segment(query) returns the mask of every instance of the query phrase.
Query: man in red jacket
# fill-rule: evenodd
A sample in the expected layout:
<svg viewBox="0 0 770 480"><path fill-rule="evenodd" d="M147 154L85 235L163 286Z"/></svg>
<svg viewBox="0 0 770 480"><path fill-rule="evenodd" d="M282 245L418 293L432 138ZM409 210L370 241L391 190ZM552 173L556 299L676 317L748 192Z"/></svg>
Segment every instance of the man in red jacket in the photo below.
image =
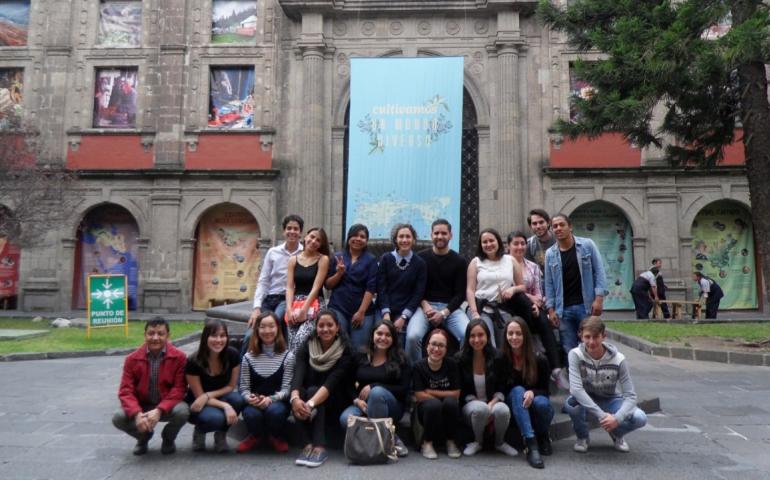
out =
<svg viewBox="0 0 770 480"><path fill-rule="evenodd" d="M186 359L185 354L168 342L169 324L165 319L157 317L148 321L145 326L145 343L126 358L123 369L118 395L122 409L113 416L113 425L137 439L137 443L133 451L135 455L145 454L148 449L148 444L158 422L168 422L162 432L162 442L161 451L164 455L176 452L175 438L188 419L190 407L183 401L186 390L186 384L184 373Z"/></svg>

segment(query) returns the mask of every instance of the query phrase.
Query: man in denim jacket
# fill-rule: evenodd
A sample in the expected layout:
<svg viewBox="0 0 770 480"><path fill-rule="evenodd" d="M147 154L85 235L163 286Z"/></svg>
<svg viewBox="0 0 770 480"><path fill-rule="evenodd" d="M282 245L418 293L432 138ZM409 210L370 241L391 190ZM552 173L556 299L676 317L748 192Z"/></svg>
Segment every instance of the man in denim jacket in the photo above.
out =
<svg viewBox="0 0 770 480"><path fill-rule="evenodd" d="M592 240L574 236L571 219L565 214L560 213L552 217L552 229L557 243L548 249L545 256L545 275L544 279L546 300L545 304L550 322L554 328L559 328L562 346L566 354L578 345L578 329L581 321L589 315L600 316L603 310L603 299L606 294L606 285L605 272L601 254Z"/></svg>

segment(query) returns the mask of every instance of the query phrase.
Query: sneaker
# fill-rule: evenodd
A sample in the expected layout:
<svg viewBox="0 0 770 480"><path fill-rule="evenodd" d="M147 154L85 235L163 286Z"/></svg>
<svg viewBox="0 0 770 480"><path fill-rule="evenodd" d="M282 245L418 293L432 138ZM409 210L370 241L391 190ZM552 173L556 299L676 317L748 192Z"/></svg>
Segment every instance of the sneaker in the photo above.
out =
<svg viewBox="0 0 770 480"><path fill-rule="evenodd" d="M227 442L227 431L218 431L214 433L214 450L218 453L226 453L230 450L229 446Z"/></svg>
<svg viewBox="0 0 770 480"><path fill-rule="evenodd" d="M306 461L305 465L308 467L313 468L321 466L329 457L328 452L324 449L314 449L311 454Z"/></svg>
<svg viewBox="0 0 770 480"><path fill-rule="evenodd" d="M477 454L478 452L482 450L482 447L479 442L474 441L467 444L464 450L463 449L463 454L467 456L473 456Z"/></svg>
<svg viewBox="0 0 770 480"><path fill-rule="evenodd" d="M446 442L446 446L447 454L450 458L455 458L453 459L459 458L461 457L461 453L455 442L451 440L447 440Z"/></svg>
<svg viewBox="0 0 770 480"><path fill-rule="evenodd" d="M261 443L261 439L252 435L249 435L237 445L236 450L237 453L246 453L254 449Z"/></svg>
<svg viewBox="0 0 770 480"><path fill-rule="evenodd" d="M306 446L301 452L295 461L295 465L302 466L307 466L307 463L312 453L312 446Z"/></svg>
<svg viewBox="0 0 770 480"><path fill-rule="evenodd" d="M165 455L172 454L176 452L175 440L171 440L163 439L161 447L161 453Z"/></svg>
<svg viewBox="0 0 770 480"><path fill-rule="evenodd" d="M400 438L401 437L396 436L395 439L395 450L398 457L404 457L408 456L409 451L405 444L403 442Z"/></svg>
<svg viewBox="0 0 770 480"><path fill-rule="evenodd" d="M552 378L556 386L561 390L569 392L570 388L569 380L568 376L568 372L566 368L559 368L553 370Z"/></svg>
<svg viewBox="0 0 770 480"><path fill-rule="evenodd" d="M576 442L573 447L573 451L580 453L586 453L588 450L589 445L589 441L588 438L578 438Z"/></svg>
<svg viewBox="0 0 770 480"><path fill-rule="evenodd" d="M423 442L421 449L421 452L424 458L433 460L439 458L431 442Z"/></svg>
<svg viewBox="0 0 770 480"><path fill-rule="evenodd" d="M615 450L625 453L630 452L630 447L624 439L623 437L618 437L614 435L610 432L609 434L613 442Z"/></svg>
<svg viewBox="0 0 770 480"><path fill-rule="evenodd" d="M192 450L195 452L201 452L205 450L205 433L196 426L193 432L192 443Z"/></svg>
<svg viewBox="0 0 770 480"><path fill-rule="evenodd" d="M289 448L288 444L285 440L269 435L269 442L274 451L279 453L283 453L287 452Z"/></svg>
<svg viewBox="0 0 770 480"><path fill-rule="evenodd" d="M499 445L496 445L495 448L497 451L501 452L506 455L512 457L517 456L518 453L516 449L507 443L505 442L504 442Z"/></svg>
<svg viewBox="0 0 770 480"><path fill-rule="evenodd" d="M148 451L148 441L150 440L138 440L133 450L133 454L138 456L146 454Z"/></svg>

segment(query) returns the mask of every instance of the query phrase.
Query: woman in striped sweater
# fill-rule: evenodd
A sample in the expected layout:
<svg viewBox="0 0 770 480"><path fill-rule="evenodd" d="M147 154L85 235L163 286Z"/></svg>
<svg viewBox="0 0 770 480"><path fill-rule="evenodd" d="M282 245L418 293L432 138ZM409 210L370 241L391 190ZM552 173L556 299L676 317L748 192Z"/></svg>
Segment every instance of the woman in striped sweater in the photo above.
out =
<svg viewBox="0 0 770 480"><path fill-rule="evenodd" d="M247 404L242 415L250 435L237 446L238 453L244 453L254 449L266 437L273 449L282 453L288 451L288 444L286 440L287 420L289 409L287 400L294 369L294 355L288 349L278 319L274 313L268 311L259 315L255 322L249 344L248 351L243 357L241 365L240 392Z"/></svg>

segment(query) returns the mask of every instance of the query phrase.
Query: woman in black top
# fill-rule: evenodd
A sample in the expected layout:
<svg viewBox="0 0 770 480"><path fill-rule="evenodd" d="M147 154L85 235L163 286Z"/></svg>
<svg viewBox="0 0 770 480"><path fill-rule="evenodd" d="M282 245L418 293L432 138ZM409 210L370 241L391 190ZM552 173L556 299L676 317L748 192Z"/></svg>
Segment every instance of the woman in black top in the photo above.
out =
<svg viewBox="0 0 770 480"><path fill-rule="evenodd" d="M328 272L330 248L325 230L316 227L309 230L304 238L302 252L290 258L287 267L286 310L285 319L288 325L289 349L293 353L307 339L313 329L313 320L320 309L323 298L322 288Z"/></svg>
<svg viewBox="0 0 770 480"><path fill-rule="evenodd" d="M366 415L370 418L391 418L395 425L401 417L411 382L411 370L404 354L398 344L395 326L389 320L381 320L372 330L367 348L354 355L353 377L358 395L350 406L343 411L340 417L340 423L343 429L347 428L348 417ZM396 436L396 451L399 456L407 456L408 450L400 439Z"/></svg>
<svg viewBox="0 0 770 480"><path fill-rule="evenodd" d="M320 466L328 457L326 450L326 422L333 423L353 396L352 385L349 378L352 356L346 337L340 334L340 327L335 313L330 310L324 310L319 313L315 328L307 341L300 346L296 353L296 362L290 400L293 415L300 429L304 447L294 464L312 467Z"/></svg>
<svg viewBox="0 0 770 480"><path fill-rule="evenodd" d="M205 434L214 431L215 451L225 452L229 449L226 439L226 434L229 426L235 423L244 403L242 398L235 390L239 374L240 364L238 351L228 345L229 337L226 325L221 320L208 320L203 328L198 350L188 358L185 368L186 380L189 385L186 401L190 406L189 422L195 425L193 436L193 451L205 451Z"/></svg>
<svg viewBox="0 0 770 480"><path fill-rule="evenodd" d="M552 453L549 435L549 429L554 413L550 403L549 392L550 368L547 359L534 351L531 334L524 319L514 316L505 326L506 341L503 345L503 375L509 382L508 404L527 446L527 460L533 468L545 468L540 453L547 456Z"/></svg>
<svg viewBox="0 0 770 480"><path fill-rule="evenodd" d="M427 347L428 356L423 358L414 365L413 378L413 388L417 404L416 411L417 417L424 428L421 450L422 455L429 459L436 459L437 455L433 443L443 437L446 441L447 455L452 458L459 458L461 454L456 443L456 429L460 416L458 401L460 394L459 370L455 359L446 357L449 335L445 330L436 327L429 335Z"/></svg>
<svg viewBox="0 0 770 480"><path fill-rule="evenodd" d="M500 357L492 346L490 330L482 319L474 319L467 325L461 350L457 353L461 382L462 417L473 430L474 441L467 444L463 453L468 456L472 456L482 450L484 433L492 416L495 435L495 448L506 455L513 456L517 455L517 451L504 441L511 415L510 410L505 403L504 388L506 382L500 376Z"/></svg>

